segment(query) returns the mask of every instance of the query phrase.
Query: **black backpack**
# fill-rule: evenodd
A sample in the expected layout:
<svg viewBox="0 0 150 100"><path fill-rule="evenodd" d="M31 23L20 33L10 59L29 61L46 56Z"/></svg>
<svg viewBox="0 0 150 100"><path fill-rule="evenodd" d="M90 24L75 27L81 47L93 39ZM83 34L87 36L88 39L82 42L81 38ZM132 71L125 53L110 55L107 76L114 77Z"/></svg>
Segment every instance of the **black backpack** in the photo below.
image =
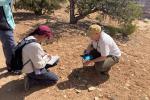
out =
<svg viewBox="0 0 150 100"><path fill-rule="evenodd" d="M11 66L10 71L17 71L22 70L23 66L26 64L28 63L23 64L22 57L22 51L23 47L27 45L28 44L35 42L37 41L34 39L27 40L23 39L22 41L18 43L18 44L14 49L11 62Z"/></svg>

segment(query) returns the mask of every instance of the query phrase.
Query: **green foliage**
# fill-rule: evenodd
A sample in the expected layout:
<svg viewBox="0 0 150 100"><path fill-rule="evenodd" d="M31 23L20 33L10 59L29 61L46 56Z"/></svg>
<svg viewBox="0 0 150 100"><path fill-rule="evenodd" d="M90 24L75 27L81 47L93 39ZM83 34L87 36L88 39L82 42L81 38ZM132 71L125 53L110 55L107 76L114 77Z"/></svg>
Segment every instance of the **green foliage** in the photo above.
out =
<svg viewBox="0 0 150 100"><path fill-rule="evenodd" d="M121 29L117 27L111 26L104 26L104 29L109 35L114 36L122 31L121 30Z"/></svg>
<svg viewBox="0 0 150 100"><path fill-rule="evenodd" d="M140 18L142 10L141 6L138 4L137 4L134 2L129 1L126 7L124 9L123 7L121 11L119 11L119 14L118 19L120 19L120 21L127 23L132 23L132 21L138 18Z"/></svg>
<svg viewBox="0 0 150 100"><path fill-rule="evenodd" d="M140 17L141 11L142 11L140 5L135 2L135 0L75 0L75 4L77 8L77 14L74 15L83 16L83 15L88 16L86 15L94 12L92 11L100 11L107 15L108 15L113 18L117 19L121 22L123 22L127 23L131 22L136 19ZM83 18L82 16L81 18Z"/></svg>
<svg viewBox="0 0 150 100"><path fill-rule="evenodd" d="M75 9L76 13L75 14L71 14L70 19L70 23L75 23L79 20L85 17L94 12L99 11L100 11L101 14L106 15L107 15L113 19L117 20L122 26L121 28L109 27L107 27L107 29L111 35L117 34L118 33L122 33L124 35L128 35L134 32L136 28L136 26L131 24L133 20L140 18L142 10L142 6L141 8L140 4L136 3L135 0L70 0L70 4L74 3L76 10ZM99 19L98 17L95 19L103 20L103 19L102 15Z"/></svg>
<svg viewBox="0 0 150 100"><path fill-rule="evenodd" d="M43 14L52 12L52 10L57 9L60 7L60 3L66 0L18 0L15 4L15 8L18 9L24 9L32 11L35 11L33 12L37 15L42 15Z"/></svg>
<svg viewBox="0 0 150 100"><path fill-rule="evenodd" d="M108 26L104 26L104 30L109 34L112 36L119 35L117 34L121 35L126 36L131 34L134 33L134 32L136 29L137 28L136 25L134 25L130 23L126 24L121 25L121 27Z"/></svg>
<svg viewBox="0 0 150 100"><path fill-rule="evenodd" d="M133 33L134 33L134 32L136 29L137 28L136 25L130 24L132 23L128 23L123 25L122 26L120 30L120 34L121 33L125 35L129 35Z"/></svg>

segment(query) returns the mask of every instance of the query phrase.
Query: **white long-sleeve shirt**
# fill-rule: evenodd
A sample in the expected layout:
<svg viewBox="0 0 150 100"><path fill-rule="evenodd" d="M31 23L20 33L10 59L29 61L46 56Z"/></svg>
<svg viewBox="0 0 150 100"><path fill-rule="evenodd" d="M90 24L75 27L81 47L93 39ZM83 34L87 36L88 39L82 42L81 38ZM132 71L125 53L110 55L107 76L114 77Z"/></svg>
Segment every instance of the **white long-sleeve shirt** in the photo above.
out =
<svg viewBox="0 0 150 100"><path fill-rule="evenodd" d="M22 58L24 65L28 60L32 60L31 61L27 63L27 64L23 66L22 72L25 73L30 73L39 69L41 69L45 67L46 63L43 58L46 53L44 51L39 43L34 42L29 44L28 44L23 48L22 53ZM35 39L35 37L31 36L30 36L26 38L26 40Z"/></svg>

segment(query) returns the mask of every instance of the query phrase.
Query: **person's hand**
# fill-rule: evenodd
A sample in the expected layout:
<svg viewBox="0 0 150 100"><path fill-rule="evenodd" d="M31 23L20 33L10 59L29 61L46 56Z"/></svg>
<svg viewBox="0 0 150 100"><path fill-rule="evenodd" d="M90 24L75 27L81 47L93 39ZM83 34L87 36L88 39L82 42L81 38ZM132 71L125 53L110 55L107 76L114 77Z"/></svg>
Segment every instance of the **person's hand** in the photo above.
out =
<svg viewBox="0 0 150 100"><path fill-rule="evenodd" d="M90 50L84 50L84 54L89 54L90 52Z"/></svg>
<svg viewBox="0 0 150 100"><path fill-rule="evenodd" d="M83 66L88 66L90 64L95 63L91 60L89 61L87 61L83 62Z"/></svg>
<svg viewBox="0 0 150 100"><path fill-rule="evenodd" d="M51 59L51 57L48 53L44 53L46 54L42 57L45 59Z"/></svg>
<svg viewBox="0 0 150 100"><path fill-rule="evenodd" d="M47 56L50 60L51 59L51 55L47 54Z"/></svg>

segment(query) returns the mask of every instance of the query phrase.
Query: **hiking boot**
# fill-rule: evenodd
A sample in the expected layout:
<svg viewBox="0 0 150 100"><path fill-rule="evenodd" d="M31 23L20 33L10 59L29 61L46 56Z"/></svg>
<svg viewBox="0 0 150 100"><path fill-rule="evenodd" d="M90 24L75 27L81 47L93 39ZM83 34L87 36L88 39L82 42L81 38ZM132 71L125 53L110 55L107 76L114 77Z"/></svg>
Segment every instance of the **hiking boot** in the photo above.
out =
<svg viewBox="0 0 150 100"><path fill-rule="evenodd" d="M29 78L30 77L26 76L24 78L24 87L25 91L28 91L30 87Z"/></svg>
<svg viewBox="0 0 150 100"><path fill-rule="evenodd" d="M21 70L14 70L16 71L11 70L7 70L8 73L12 75L21 75L22 74Z"/></svg>
<svg viewBox="0 0 150 100"><path fill-rule="evenodd" d="M99 73L102 75L109 75L108 71L104 71L104 72Z"/></svg>
<svg viewBox="0 0 150 100"><path fill-rule="evenodd" d="M17 71L12 71L13 74L17 75L21 75L22 74L21 70L15 70Z"/></svg>

